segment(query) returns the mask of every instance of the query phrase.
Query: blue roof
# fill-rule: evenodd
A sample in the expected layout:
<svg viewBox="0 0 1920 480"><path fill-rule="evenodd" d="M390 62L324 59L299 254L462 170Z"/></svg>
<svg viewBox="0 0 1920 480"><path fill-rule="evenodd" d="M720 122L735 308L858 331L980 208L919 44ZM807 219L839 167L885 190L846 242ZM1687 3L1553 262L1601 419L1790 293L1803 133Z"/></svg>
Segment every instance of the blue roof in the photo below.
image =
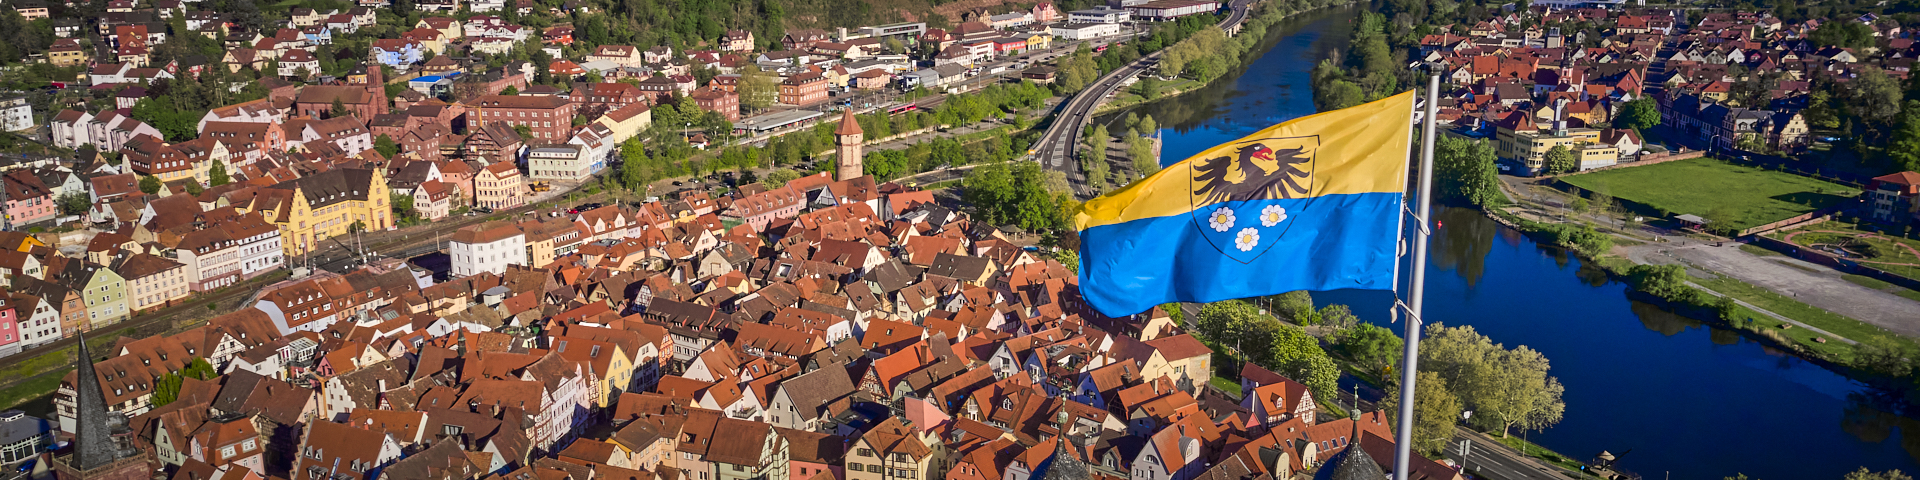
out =
<svg viewBox="0 0 1920 480"><path fill-rule="evenodd" d="M424 76L415 78L410 82L419 82L428 83L437 82L443 79L443 77L435 75L436 76Z"/></svg>

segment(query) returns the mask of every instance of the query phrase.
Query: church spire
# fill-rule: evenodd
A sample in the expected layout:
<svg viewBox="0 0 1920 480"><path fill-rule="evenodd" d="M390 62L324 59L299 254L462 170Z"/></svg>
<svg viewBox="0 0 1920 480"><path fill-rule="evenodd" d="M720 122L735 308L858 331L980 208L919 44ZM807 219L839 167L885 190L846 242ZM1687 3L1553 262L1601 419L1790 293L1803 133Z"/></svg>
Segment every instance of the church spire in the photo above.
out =
<svg viewBox="0 0 1920 480"><path fill-rule="evenodd" d="M1075 442L1070 432L1073 423L1071 414L1067 410L1063 399L1057 418L1056 448L1053 455L1036 469L1030 478L1037 480L1085 480L1091 478L1091 471L1089 466L1078 458L1080 449L1079 442Z"/></svg>
<svg viewBox="0 0 1920 480"><path fill-rule="evenodd" d="M76 420L75 457L77 466L82 470L90 470L107 465L125 456L114 438L116 428L124 430L125 418L119 414L108 410L102 388L95 370L92 357L83 333L76 333L77 344L76 375L74 384L76 400Z"/></svg>

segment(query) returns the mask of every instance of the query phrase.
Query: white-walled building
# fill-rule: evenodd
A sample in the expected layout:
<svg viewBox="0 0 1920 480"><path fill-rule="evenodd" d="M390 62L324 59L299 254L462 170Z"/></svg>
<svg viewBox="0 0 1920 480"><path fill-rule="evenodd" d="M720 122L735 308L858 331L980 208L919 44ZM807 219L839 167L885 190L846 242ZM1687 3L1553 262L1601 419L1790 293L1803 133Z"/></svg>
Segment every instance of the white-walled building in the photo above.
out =
<svg viewBox="0 0 1920 480"><path fill-rule="evenodd" d="M1123 23L1131 20L1131 13L1128 9L1111 8L1102 6L1093 9L1070 11L1068 18L1068 23L1078 24L1083 23Z"/></svg>
<svg viewBox="0 0 1920 480"><path fill-rule="evenodd" d="M451 275L456 278L474 275L484 272L502 274L509 265L527 265L524 233L510 223L471 225L456 231L451 238L450 249Z"/></svg>
<svg viewBox="0 0 1920 480"><path fill-rule="evenodd" d="M25 97L13 97L0 100L0 127L7 131L17 131L31 129L34 125L33 114L31 105Z"/></svg>
<svg viewBox="0 0 1920 480"><path fill-rule="evenodd" d="M581 145L567 144L565 145L549 145L530 148L527 158L527 170L531 179L537 181L580 181L586 179L592 172L586 157L587 151Z"/></svg>
<svg viewBox="0 0 1920 480"><path fill-rule="evenodd" d="M1084 40L1112 36L1120 34L1121 28L1119 24L1111 23L1074 23L1050 27L1050 33L1056 37L1068 40Z"/></svg>

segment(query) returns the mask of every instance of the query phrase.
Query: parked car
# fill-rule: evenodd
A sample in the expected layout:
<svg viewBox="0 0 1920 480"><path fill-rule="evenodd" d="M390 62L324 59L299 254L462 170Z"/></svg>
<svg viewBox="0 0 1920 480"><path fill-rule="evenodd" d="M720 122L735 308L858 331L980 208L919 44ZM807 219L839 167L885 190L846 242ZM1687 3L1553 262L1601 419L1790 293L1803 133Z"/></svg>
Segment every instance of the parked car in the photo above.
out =
<svg viewBox="0 0 1920 480"><path fill-rule="evenodd" d="M28 472L32 471L38 459L37 457L33 458L29 458L17 468L17 472Z"/></svg>

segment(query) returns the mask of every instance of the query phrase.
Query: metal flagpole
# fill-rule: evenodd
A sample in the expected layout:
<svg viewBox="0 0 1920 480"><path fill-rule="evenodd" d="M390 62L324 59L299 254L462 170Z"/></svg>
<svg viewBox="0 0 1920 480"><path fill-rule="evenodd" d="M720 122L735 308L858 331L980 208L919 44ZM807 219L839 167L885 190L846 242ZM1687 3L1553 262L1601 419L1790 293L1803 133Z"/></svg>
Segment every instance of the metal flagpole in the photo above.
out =
<svg viewBox="0 0 1920 480"><path fill-rule="evenodd" d="M1432 175L1440 72L1429 64L1429 79L1425 106L1416 218L1419 227L1414 233L1411 281L1406 307L1408 311L1406 317L1398 420L1393 468L1393 480L1408 480L1413 425L1415 380L1416 376L1424 289L1425 264L1430 233L1428 229L1431 206Z"/></svg>

